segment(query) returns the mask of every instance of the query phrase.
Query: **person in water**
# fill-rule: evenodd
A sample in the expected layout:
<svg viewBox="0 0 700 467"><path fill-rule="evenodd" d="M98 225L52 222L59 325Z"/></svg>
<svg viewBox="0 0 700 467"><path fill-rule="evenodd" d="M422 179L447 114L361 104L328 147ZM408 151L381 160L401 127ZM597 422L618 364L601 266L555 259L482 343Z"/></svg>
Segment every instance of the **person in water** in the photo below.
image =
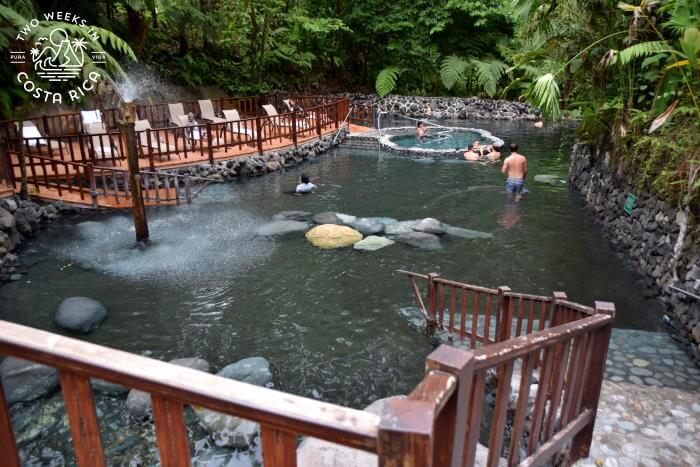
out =
<svg viewBox="0 0 700 467"><path fill-rule="evenodd" d="M506 184L506 191L516 202L521 200L525 190L524 185L524 181L528 170L526 157L518 152L518 145L515 143L511 143L510 148L511 154L504 160L501 173L507 175Z"/></svg>
<svg viewBox="0 0 700 467"><path fill-rule="evenodd" d="M464 154L464 158L469 161L479 161L486 160L486 156L492 152L493 148L490 146L481 146L480 141L476 140L472 144ZM497 156L500 157L500 152Z"/></svg>
<svg viewBox="0 0 700 467"><path fill-rule="evenodd" d="M416 132L416 139L420 140L424 138L428 131L428 129L423 121L417 123Z"/></svg>
<svg viewBox="0 0 700 467"><path fill-rule="evenodd" d="M536 128L542 128L544 127L544 123L542 119L540 118L539 118L534 122L533 126Z"/></svg>
<svg viewBox="0 0 700 467"><path fill-rule="evenodd" d="M300 177L300 182L295 189L295 193L300 194L304 194L311 193L318 187L310 182L309 176L303 172Z"/></svg>
<svg viewBox="0 0 700 467"><path fill-rule="evenodd" d="M487 159L492 162L495 162L499 160L501 156L500 148L501 147L494 144L490 147L490 151L486 154L486 159Z"/></svg>

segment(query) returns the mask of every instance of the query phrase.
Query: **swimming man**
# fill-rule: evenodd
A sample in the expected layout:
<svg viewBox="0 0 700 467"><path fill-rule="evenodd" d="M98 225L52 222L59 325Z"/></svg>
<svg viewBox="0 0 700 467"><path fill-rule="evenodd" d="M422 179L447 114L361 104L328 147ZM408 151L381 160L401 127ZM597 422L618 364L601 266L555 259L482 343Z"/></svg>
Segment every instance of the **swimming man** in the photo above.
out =
<svg viewBox="0 0 700 467"><path fill-rule="evenodd" d="M515 143L511 143L510 148L511 154L504 160L501 173L507 175L506 186L506 192L516 201L520 201L524 192L524 180L527 174L527 161L526 157L518 152L518 145Z"/></svg>

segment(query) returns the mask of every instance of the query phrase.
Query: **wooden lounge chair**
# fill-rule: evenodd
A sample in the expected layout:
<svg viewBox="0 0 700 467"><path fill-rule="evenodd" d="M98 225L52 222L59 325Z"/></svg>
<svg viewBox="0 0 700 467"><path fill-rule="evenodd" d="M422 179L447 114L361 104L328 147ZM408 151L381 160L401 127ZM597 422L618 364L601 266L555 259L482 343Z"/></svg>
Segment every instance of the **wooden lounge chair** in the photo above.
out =
<svg viewBox="0 0 700 467"><path fill-rule="evenodd" d="M139 143L142 149L147 148L153 149L162 155L166 155L169 153L178 153L179 158L178 148L174 145L157 137L157 132L153 132L150 139L150 143L149 145L148 130L153 130L148 119L138 120L135 123L135 130L139 136ZM173 140L177 137L174 133L173 135Z"/></svg>
<svg viewBox="0 0 700 467"><path fill-rule="evenodd" d="M187 116L187 114L184 110L183 103L176 103L174 104L168 104L169 114L169 120L173 126L182 126L179 122L179 116Z"/></svg>
<svg viewBox="0 0 700 467"><path fill-rule="evenodd" d="M266 113L270 117L277 117L272 119L273 125L277 127L292 128L292 120L288 117L284 116L280 116L274 106L270 104L267 104L262 106ZM311 123L308 118L299 117L296 122L296 129L307 129L312 127Z"/></svg>
<svg viewBox="0 0 700 467"><path fill-rule="evenodd" d="M202 119L210 121L213 123L225 123L227 119L216 116L212 102L213 101L206 99L208 100L198 100L200 110L200 114Z"/></svg>
<svg viewBox="0 0 700 467"><path fill-rule="evenodd" d="M22 121L22 138L26 140L27 144L32 148L37 148L40 146L48 146L50 150L59 150L62 148L67 150L68 146L63 141L47 140L45 136L41 134L37 126L31 121Z"/></svg>
<svg viewBox="0 0 700 467"><path fill-rule="evenodd" d="M198 123L192 123L188 115L179 115L176 120L178 126L184 129L186 142L195 147L198 141L201 145L202 140L206 140L206 134L201 127L196 126ZM212 145L215 146L219 144L219 139L212 135Z"/></svg>
<svg viewBox="0 0 700 467"><path fill-rule="evenodd" d="M254 139L256 138L256 133L254 129L250 128L246 128L242 126L236 125L226 125L225 127L226 131L237 134L244 134ZM241 120L240 116L238 111L234 109L229 109L225 110L221 110L224 116L224 120L228 123L236 122Z"/></svg>
<svg viewBox="0 0 700 467"><path fill-rule="evenodd" d="M102 122L88 123L83 125L86 132L90 137L90 148L95 159L103 159L121 158L119 151L104 125Z"/></svg>

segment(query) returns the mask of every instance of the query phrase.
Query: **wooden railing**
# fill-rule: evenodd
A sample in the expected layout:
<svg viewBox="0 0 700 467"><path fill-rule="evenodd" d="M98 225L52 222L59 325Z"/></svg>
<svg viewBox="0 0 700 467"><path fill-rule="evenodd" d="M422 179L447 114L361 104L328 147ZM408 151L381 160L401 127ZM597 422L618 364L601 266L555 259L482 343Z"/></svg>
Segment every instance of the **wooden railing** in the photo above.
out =
<svg viewBox="0 0 700 467"><path fill-rule="evenodd" d="M374 128L376 123L376 117L375 106L362 104L353 103L348 121L351 123L371 128Z"/></svg>

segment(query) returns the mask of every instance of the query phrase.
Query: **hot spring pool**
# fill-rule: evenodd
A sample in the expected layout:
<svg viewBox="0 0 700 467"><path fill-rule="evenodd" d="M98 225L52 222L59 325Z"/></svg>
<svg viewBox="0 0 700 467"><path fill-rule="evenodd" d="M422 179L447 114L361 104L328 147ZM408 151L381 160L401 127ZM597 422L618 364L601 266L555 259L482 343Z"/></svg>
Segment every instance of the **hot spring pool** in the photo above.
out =
<svg viewBox="0 0 700 467"><path fill-rule="evenodd" d="M401 152L408 152L418 154L434 155L462 153L474 142L478 141L483 145L502 145L503 141L497 136L485 129L477 128L444 127L430 126L424 138L417 139L414 127L389 127L382 130L383 134L380 141L385 149Z"/></svg>

